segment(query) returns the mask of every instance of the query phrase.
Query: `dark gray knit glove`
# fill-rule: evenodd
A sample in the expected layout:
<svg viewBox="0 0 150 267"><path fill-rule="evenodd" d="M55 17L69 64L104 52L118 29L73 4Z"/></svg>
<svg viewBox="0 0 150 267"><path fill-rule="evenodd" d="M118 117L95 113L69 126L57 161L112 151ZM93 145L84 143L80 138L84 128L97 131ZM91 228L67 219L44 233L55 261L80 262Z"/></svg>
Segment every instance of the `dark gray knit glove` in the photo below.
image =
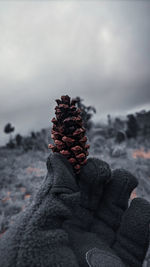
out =
<svg viewBox="0 0 150 267"><path fill-rule="evenodd" d="M126 212L128 200L130 193L137 183L135 178L127 172L123 171L115 171L112 176L108 164L97 159L89 159L87 164L82 170L78 177L75 176L71 166L65 158L59 154L49 155L47 163L48 173L39 191L31 204L25 211L20 214L12 227L4 234L0 240L0 267L77 267L87 266L99 267L108 267L113 266L117 267L130 266L134 267L141 266L148 244L148 226L150 214L150 208L148 203L143 200L135 200L131 206Z"/></svg>
<svg viewBox="0 0 150 267"><path fill-rule="evenodd" d="M139 198L134 199L131 203L130 207L128 207L128 202L131 192L137 185L137 180L132 174L125 170L121 169L114 170L111 175L109 167L106 163L97 159L88 159L87 165L83 167L79 176L79 182L81 193L81 206L89 212L88 216L81 218L82 223L82 227L70 228L66 226L66 230L69 232L72 239L72 245L79 262L79 266L86 267L88 266L93 267L141 267L149 244L149 233L150 211L150 205L146 200ZM83 223L89 219L90 225Z"/></svg>
<svg viewBox="0 0 150 267"><path fill-rule="evenodd" d="M80 197L78 192L74 173L70 164L64 157L59 154L49 155L47 163L48 172L39 191L36 195L31 204L20 214L15 222L5 233L0 239L0 267L72 267L79 267L76 257L70 246L69 236L62 226L65 220L67 220L73 216L72 211L72 207L76 207Z"/></svg>

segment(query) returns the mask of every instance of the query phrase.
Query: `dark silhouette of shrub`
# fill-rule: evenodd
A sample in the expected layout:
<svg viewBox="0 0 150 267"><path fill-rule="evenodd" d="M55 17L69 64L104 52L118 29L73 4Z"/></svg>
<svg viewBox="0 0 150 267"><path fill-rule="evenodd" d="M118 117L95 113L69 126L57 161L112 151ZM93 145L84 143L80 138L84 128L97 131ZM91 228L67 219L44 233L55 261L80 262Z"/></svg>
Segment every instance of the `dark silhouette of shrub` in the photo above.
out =
<svg viewBox="0 0 150 267"><path fill-rule="evenodd" d="M22 136L19 134L17 134L16 137L15 136L17 146L20 146L22 143Z"/></svg>
<svg viewBox="0 0 150 267"><path fill-rule="evenodd" d="M136 117L138 124L139 128L138 130L138 134L139 134L146 137L150 136L150 109L149 111L141 110L141 111L136 113Z"/></svg>
<svg viewBox="0 0 150 267"><path fill-rule="evenodd" d="M12 127L11 123L9 123L5 125L4 130L5 133L8 134L14 131L15 129L15 127Z"/></svg>
<svg viewBox="0 0 150 267"><path fill-rule="evenodd" d="M138 129L139 129L136 117L132 114L131 114L126 117L128 118L127 125L127 129L126 134L128 138L135 138L137 137Z"/></svg>
<svg viewBox="0 0 150 267"><path fill-rule="evenodd" d="M112 122L111 115L109 113L107 116L108 126L111 127L112 126Z"/></svg>
<svg viewBox="0 0 150 267"><path fill-rule="evenodd" d="M95 112L96 114L96 109L92 106L86 106L81 102L84 100L79 97L76 97L75 100L76 100L77 106L81 111L81 115L83 122L83 124L86 130L90 130L92 126L92 122L91 119L93 116Z"/></svg>
<svg viewBox="0 0 150 267"><path fill-rule="evenodd" d="M125 141L126 136L125 132L121 131L118 131L116 135L116 142L119 143L123 143L121 142Z"/></svg>
<svg viewBox="0 0 150 267"><path fill-rule="evenodd" d="M36 135L34 131L32 131L31 134L31 138L36 139Z"/></svg>
<svg viewBox="0 0 150 267"><path fill-rule="evenodd" d="M7 123L4 128L4 132L7 134L10 134L9 139L9 141L7 145L8 148L14 148L15 146L14 141L13 143L11 134L15 129L16 128L12 126L11 123Z"/></svg>
<svg viewBox="0 0 150 267"><path fill-rule="evenodd" d="M15 142L14 144L13 140L10 140L7 144L6 146L11 149L15 148Z"/></svg>

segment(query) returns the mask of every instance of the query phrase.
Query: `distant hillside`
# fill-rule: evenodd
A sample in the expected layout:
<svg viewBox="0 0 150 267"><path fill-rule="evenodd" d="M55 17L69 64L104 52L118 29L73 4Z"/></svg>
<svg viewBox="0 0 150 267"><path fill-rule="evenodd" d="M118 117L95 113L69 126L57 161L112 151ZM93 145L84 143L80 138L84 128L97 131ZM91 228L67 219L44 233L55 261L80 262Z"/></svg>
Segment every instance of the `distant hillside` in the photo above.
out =
<svg viewBox="0 0 150 267"><path fill-rule="evenodd" d="M139 111L141 112L137 112L134 114L129 114L124 118L119 117L113 118L112 119L110 114L107 118L107 123L103 124L101 120L97 123L92 122L91 125L90 129L87 130L87 134L90 140L92 139L92 138L95 134L107 138L117 138L118 142L120 142L126 139L127 138L135 138L138 136L140 136L144 138L149 138L150 136L150 111ZM34 150L38 150L47 151L48 145L48 143L52 142L51 137L51 130L52 129L48 128L37 132L32 131L30 135L28 136L22 136L18 133L14 138L10 139L6 146L7 147L11 149L15 148L19 148L25 150L23 151Z"/></svg>

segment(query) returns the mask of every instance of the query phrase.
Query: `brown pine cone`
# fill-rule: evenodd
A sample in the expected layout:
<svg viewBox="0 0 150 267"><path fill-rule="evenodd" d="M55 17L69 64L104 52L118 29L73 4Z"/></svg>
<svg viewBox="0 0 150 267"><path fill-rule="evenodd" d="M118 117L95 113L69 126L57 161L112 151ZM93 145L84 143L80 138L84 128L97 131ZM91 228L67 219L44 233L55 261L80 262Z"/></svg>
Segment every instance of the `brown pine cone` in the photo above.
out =
<svg viewBox="0 0 150 267"><path fill-rule="evenodd" d="M60 153L65 156L72 165L74 169L75 173L79 174L81 166L85 165L87 161L88 152L89 146L90 148L89 144L86 144L87 140L87 138L85 135L85 128L84 130L82 119L80 115L81 114L81 110L76 107L76 100L74 99L71 100L69 96L65 95L66 96L61 96L61 101L60 99L56 99L57 105L55 109L56 118L52 119L53 126L52 130L51 137L54 141L54 144L49 144L49 148L54 152L56 152Z"/></svg>

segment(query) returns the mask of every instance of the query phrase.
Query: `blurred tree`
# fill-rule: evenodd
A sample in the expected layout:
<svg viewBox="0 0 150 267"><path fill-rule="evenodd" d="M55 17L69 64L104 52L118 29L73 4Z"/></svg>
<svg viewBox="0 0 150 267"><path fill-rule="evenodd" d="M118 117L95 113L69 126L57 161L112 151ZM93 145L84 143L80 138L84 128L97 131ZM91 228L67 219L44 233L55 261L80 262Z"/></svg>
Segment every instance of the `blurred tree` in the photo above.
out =
<svg viewBox="0 0 150 267"><path fill-rule="evenodd" d="M10 134L9 139L9 143L6 145L10 148L14 148L14 145L15 147L13 140L12 142L12 138L11 134L15 129L16 128L12 126L11 123L7 123L4 128L4 132L7 134Z"/></svg>
<svg viewBox="0 0 150 267"><path fill-rule="evenodd" d="M125 141L126 136L124 131L118 131L116 135L116 142L119 143L123 143L121 142Z"/></svg>
<svg viewBox="0 0 150 267"><path fill-rule="evenodd" d="M34 131L32 131L31 134L31 138L36 139L36 135Z"/></svg>
<svg viewBox="0 0 150 267"><path fill-rule="evenodd" d="M20 146L22 142L22 136L19 134L17 134L16 137L15 136L17 146Z"/></svg>
<svg viewBox="0 0 150 267"><path fill-rule="evenodd" d="M122 120L120 119L122 118L116 117L114 123L114 127L116 131L116 132L121 130L124 129L124 121Z"/></svg>
<svg viewBox="0 0 150 267"><path fill-rule="evenodd" d="M11 123L9 123L5 125L4 130L5 133L8 134L14 131L15 129L15 127L12 127Z"/></svg>
<svg viewBox="0 0 150 267"><path fill-rule="evenodd" d="M95 112L96 114L96 109L92 106L86 106L81 102L84 100L79 97L77 97L75 98L77 105L77 107L81 109L81 115L83 122L83 124L86 130L90 130L92 126L92 122L91 119L93 116Z"/></svg>
<svg viewBox="0 0 150 267"><path fill-rule="evenodd" d="M139 128L138 123L136 117L132 114L131 114L126 117L128 118L127 125L127 129L126 133L128 138L136 138L137 136L138 130Z"/></svg>
<svg viewBox="0 0 150 267"><path fill-rule="evenodd" d="M7 123L4 128L4 131L6 134L10 134L10 143L11 141L12 137L11 139L11 134L15 129L16 128L12 126L11 123Z"/></svg>
<svg viewBox="0 0 150 267"><path fill-rule="evenodd" d="M109 113L107 116L108 126L111 127L112 127L112 122L111 115Z"/></svg>

